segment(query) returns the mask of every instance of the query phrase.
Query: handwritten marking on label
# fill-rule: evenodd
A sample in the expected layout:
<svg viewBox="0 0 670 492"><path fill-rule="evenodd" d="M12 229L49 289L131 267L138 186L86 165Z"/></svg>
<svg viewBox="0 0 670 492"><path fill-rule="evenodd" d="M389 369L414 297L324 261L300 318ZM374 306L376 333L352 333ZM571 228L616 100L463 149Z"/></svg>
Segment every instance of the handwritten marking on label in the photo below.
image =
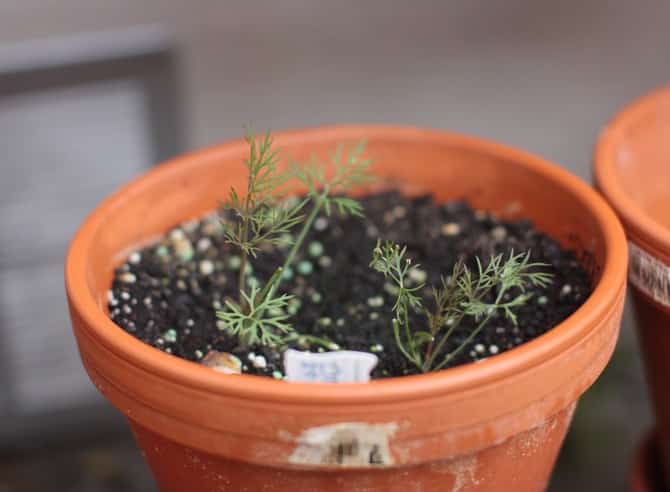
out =
<svg viewBox="0 0 670 492"><path fill-rule="evenodd" d="M305 430L297 439L297 445L289 459L290 463L304 465L316 465L338 467L381 467L394 465L394 458L390 449L390 440L399 426L395 423L374 424L359 422L347 422L310 428Z"/></svg>
<svg viewBox="0 0 670 492"><path fill-rule="evenodd" d="M320 353L312 353L288 349L284 355L284 365L288 382L333 383L361 383L370 381L370 373L378 362L377 356L368 352L343 351Z"/></svg>

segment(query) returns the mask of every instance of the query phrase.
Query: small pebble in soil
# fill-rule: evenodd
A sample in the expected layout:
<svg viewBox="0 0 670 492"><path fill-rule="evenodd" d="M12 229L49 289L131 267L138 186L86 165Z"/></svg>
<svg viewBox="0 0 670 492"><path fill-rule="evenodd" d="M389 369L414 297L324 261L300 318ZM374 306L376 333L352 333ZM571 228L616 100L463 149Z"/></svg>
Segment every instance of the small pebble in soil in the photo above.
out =
<svg viewBox="0 0 670 492"><path fill-rule="evenodd" d="M129 257L128 259L129 263L136 265L140 263L141 259L141 254L138 252L133 252Z"/></svg>
<svg viewBox="0 0 670 492"><path fill-rule="evenodd" d="M459 224L454 222L450 222L450 223L443 224L441 228L441 234L448 237L455 236L461 233L461 228Z"/></svg>
<svg viewBox="0 0 670 492"><path fill-rule="evenodd" d="M292 279L294 275L293 269L289 266L288 266L283 269L282 274L282 279L287 281Z"/></svg>
<svg viewBox="0 0 670 492"><path fill-rule="evenodd" d="M114 307L118 305L118 299L114 296L114 292L111 290L109 290L108 293L107 298L108 296L108 302L111 307Z"/></svg>
<svg viewBox="0 0 670 492"><path fill-rule="evenodd" d="M192 220L182 224L182 226L183 230L189 233L193 232L197 229L199 225L199 221L197 220Z"/></svg>
<svg viewBox="0 0 670 492"><path fill-rule="evenodd" d="M490 344L489 349L490 354L494 355L498 353L499 351L499 347L496 345L491 345Z"/></svg>
<svg viewBox="0 0 670 492"><path fill-rule="evenodd" d="M324 255L319 258L318 263L320 267L325 268L329 268L332 264L332 258L328 256Z"/></svg>
<svg viewBox="0 0 670 492"><path fill-rule="evenodd" d="M507 231L504 226L495 226L491 231L491 235L494 240L499 241L503 241L507 236Z"/></svg>
<svg viewBox="0 0 670 492"><path fill-rule="evenodd" d="M303 275L303 276L310 275L313 271L313 266L311 262L307 260L304 260L299 262L296 269L297 269L298 274Z"/></svg>
<svg viewBox="0 0 670 492"><path fill-rule="evenodd" d="M377 308L381 307L384 303L384 299L383 296L375 296L367 299L367 303L370 307Z"/></svg>
<svg viewBox="0 0 670 492"><path fill-rule="evenodd" d="M209 260L204 260L200 262L199 267L200 272L203 276L207 276L212 274L214 271L215 267L213 262Z"/></svg>
<svg viewBox="0 0 670 492"><path fill-rule="evenodd" d="M125 283L129 283L131 284L136 282L137 278L135 274L129 272L125 272L120 275L119 278L120 281Z"/></svg>
<svg viewBox="0 0 670 492"><path fill-rule="evenodd" d="M320 232L325 231L325 230L328 226L328 220L324 217L319 217L314 221L313 226L315 230Z"/></svg>
<svg viewBox="0 0 670 492"><path fill-rule="evenodd" d="M176 228L171 231L169 236L171 240L176 241L181 240L185 238L185 234L180 228Z"/></svg>
<svg viewBox="0 0 670 492"><path fill-rule="evenodd" d="M427 276L427 272L419 268L412 268L409 272L409 278L417 284L421 284L426 282Z"/></svg>
<svg viewBox="0 0 670 492"><path fill-rule="evenodd" d="M406 215L407 211L405 207L400 205L396 205L392 210L392 211L394 215L397 219L403 219Z"/></svg>
<svg viewBox="0 0 670 492"><path fill-rule="evenodd" d="M193 257L194 253L193 249L192 244L188 239L183 239L174 241L174 249L176 254L181 260L185 262L190 261Z"/></svg>
<svg viewBox="0 0 670 492"><path fill-rule="evenodd" d="M233 255L228 258L228 263L227 261L228 268L232 270L236 270L240 269L241 265L241 259L238 255Z"/></svg>
<svg viewBox="0 0 670 492"><path fill-rule="evenodd" d="M256 355L258 356L255 356L252 363L255 368L260 369L265 369L267 366L267 362L264 356L260 355Z"/></svg>
<svg viewBox="0 0 670 492"><path fill-rule="evenodd" d="M322 300L322 295L318 292L314 292L311 296L311 301L316 304L320 303Z"/></svg>
<svg viewBox="0 0 670 492"><path fill-rule="evenodd" d="M201 237L196 244L196 248L198 252L203 253L207 251L212 245L212 240L208 237Z"/></svg>
<svg viewBox="0 0 670 492"><path fill-rule="evenodd" d="M308 248L308 254L313 257L319 257L324 253L324 249L323 244L317 241L313 241L309 243Z"/></svg>
<svg viewBox="0 0 670 492"><path fill-rule="evenodd" d="M227 374L240 374L242 371L242 364L240 359L234 355L226 352L222 352L211 350L201 361L202 364L215 370Z"/></svg>
<svg viewBox="0 0 670 492"><path fill-rule="evenodd" d="M377 353L383 352L384 350L384 349L383 345L379 344L375 344L371 346L370 347L370 352Z"/></svg>
<svg viewBox="0 0 670 492"><path fill-rule="evenodd" d="M167 247L163 245L160 246L156 248L156 255L160 257L165 257L169 255L169 251Z"/></svg>
<svg viewBox="0 0 670 492"><path fill-rule="evenodd" d="M171 343L175 343L177 340L177 332L173 329L169 329L163 334L163 338L166 342Z"/></svg>

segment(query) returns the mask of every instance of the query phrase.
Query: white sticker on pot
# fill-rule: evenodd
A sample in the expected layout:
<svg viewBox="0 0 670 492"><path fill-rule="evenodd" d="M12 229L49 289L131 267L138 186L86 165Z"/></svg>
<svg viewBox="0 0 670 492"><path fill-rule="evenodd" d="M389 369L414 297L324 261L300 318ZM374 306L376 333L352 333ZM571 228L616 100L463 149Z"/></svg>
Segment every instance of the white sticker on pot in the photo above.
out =
<svg viewBox="0 0 670 492"><path fill-rule="evenodd" d="M284 355L284 363L286 374L286 379L291 382L330 383L361 383L369 381L371 372L378 362L377 356L370 353L354 351L342 351L319 353L312 353L288 349Z"/></svg>
<svg viewBox="0 0 670 492"><path fill-rule="evenodd" d="M630 261L629 268L629 277L630 283L651 297L656 301L666 306L670 306L670 267L660 260L654 257L634 244L629 242Z"/></svg>

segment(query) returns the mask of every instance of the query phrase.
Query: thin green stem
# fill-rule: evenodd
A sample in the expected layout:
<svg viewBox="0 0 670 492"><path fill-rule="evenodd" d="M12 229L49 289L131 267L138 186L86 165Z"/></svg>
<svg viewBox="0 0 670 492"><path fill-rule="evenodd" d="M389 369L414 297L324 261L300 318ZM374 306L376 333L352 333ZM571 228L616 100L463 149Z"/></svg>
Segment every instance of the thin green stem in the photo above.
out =
<svg viewBox="0 0 670 492"><path fill-rule="evenodd" d="M248 256L246 250L242 249L240 267L238 280L239 298L239 304L243 311L247 309L246 302L242 294L246 288L246 267L248 260Z"/></svg>
<svg viewBox="0 0 670 492"><path fill-rule="evenodd" d="M317 216L327 199L330 187L326 186L323 191L319 194L315 200L314 205L312 210L306 219L293 245L282 266L275 271L261 293L261 300L267 296L273 297L282 279L281 273L292 264L306 237L306 236Z"/></svg>
<svg viewBox="0 0 670 492"><path fill-rule="evenodd" d="M454 350L445 356L444 360L435 367L434 370L438 370L442 368L450 361L464 350L464 349L478 334L490 320L496 308L493 308L486 316L461 344ZM507 289L501 288L493 305L497 306L500 302Z"/></svg>
<svg viewBox="0 0 670 492"><path fill-rule="evenodd" d="M460 322L463 316L460 316L458 320L454 320L447 331L437 344L437 346L434 346L434 342L431 342L428 348L430 352L427 350L426 358L422 367L422 372L429 372L434 361L436 357L440 352L445 344L448 340L451 335Z"/></svg>
<svg viewBox="0 0 670 492"><path fill-rule="evenodd" d="M396 342L396 344L405 357L412 362L418 367L421 368L420 360L418 362L416 358L412 353L412 355L405 349L404 345L401 340L398 326L399 322L397 318L392 320L392 324L394 335Z"/></svg>

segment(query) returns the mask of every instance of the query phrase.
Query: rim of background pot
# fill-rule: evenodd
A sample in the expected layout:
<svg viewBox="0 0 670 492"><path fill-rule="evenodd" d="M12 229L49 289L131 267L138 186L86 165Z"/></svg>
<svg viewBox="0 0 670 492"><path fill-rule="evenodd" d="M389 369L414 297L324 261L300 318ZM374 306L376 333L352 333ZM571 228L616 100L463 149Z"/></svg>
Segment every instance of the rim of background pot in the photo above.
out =
<svg viewBox="0 0 670 492"><path fill-rule="evenodd" d="M365 136L371 140L377 136L402 140L422 139L489 154L495 158L505 158L536 172L542 173L569 189L584 208L584 213L592 214L601 226L606 248L600 279L590 297L573 315L538 338L481 362L463 365L433 373L374 380L365 384L329 384L289 383L252 375L224 375L203 366L165 353L146 344L127 333L111 321L96 300L88 285L86 261L97 233L127 194L141 193L160 175L178 174L179 168L188 161L224 156L230 153L239 154L241 146L247 146L242 139L182 156L159 166L122 188L99 205L85 221L71 243L65 266L66 286L71 303L97 340L119 357L160 377L203 390L258 401L281 401L287 404L324 405L405 402L434 395L452 393L492 383L539 365L573 346L589 334L602 319L608 317L621 294L620 290L610 286L625 284L627 263L620 260L627 257L624 233L616 217L600 196L580 179L536 156L492 142L462 135L432 130L374 125L368 126L358 125L283 132L273 135L280 146L300 143L306 145L327 135L343 140Z"/></svg>
<svg viewBox="0 0 670 492"><path fill-rule="evenodd" d="M656 90L638 99L618 112L602 131L598 140L594 155L594 176L597 187L604 194L623 222L629 237L644 250L670 265L670 230L658 222L635 200L630 196L615 167L622 142L626 140L632 129L642 120L653 117L661 101L670 102L670 85Z"/></svg>

